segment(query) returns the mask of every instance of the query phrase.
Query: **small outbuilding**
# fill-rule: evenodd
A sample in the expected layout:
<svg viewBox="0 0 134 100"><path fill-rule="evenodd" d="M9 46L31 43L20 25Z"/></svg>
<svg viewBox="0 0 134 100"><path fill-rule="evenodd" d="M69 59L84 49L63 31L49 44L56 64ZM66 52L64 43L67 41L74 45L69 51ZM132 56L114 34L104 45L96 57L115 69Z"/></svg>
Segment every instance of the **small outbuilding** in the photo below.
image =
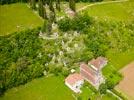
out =
<svg viewBox="0 0 134 100"><path fill-rule="evenodd" d="M65 80L65 84L72 90L77 93L80 93L82 91L80 89L84 82L84 81L83 77L79 74L77 73L73 73L75 74L70 74Z"/></svg>

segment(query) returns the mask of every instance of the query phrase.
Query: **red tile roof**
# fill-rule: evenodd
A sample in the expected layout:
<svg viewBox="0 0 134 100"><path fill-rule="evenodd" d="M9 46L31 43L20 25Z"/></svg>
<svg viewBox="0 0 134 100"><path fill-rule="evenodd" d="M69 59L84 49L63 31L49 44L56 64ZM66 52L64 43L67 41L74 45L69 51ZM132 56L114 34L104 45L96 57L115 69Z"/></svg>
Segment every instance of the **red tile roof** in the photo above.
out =
<svg viewBox="0 0 134 100"><path fill-rule="evenodd" d="M95 83L97 76L98 73L96 71L86 64L82 63L80 66L80 72L82 76L93 83Z"/></svg>
<svg viewBox="0 0 134 100"><path fill-rule="evenodd" d="M91 67L86 64L85 65L84 63L80 65L80 69L82 69L89 73L93 76L94 76L98 73L91 68Z"/></svg>
<svg viewBox="0 0 134 100"><path fill-rule="evenodd" d="M100 69L107 64L107 59L103 57L99 57L96 59L92 59L92 60L87 63L89 64L81 63L80 66L80 74L88 81L93 82L91 83L96 84L97 80L98 82L99 77L98 77L100 74Z"/></svg>
<svg viewBox="0 0 134 100"><path fill-rule="evenodd" d="M101 67L105 65L107 63L107 59L103 57L98 57L97 59L93 59L87 63L93 65L95 68L100 69L101 69Z"/></svg>
<svg viewBox="0 0 134 100"><path fill-rule="evenodd" d="M73 85L77 82L83 80L83 78L80 74L76 73L72 74L71 74L65 79L65 83L66 82L71 85Z"/></svg>
<svg viewBox="0 0 134 100"><path fill-rule="evenodd" d="M95 83L95 77L94 77L90 74L84 71L84 70L80 70L82 71L80 72L82 76L88 80L89 81L93 83Z"/></svg>

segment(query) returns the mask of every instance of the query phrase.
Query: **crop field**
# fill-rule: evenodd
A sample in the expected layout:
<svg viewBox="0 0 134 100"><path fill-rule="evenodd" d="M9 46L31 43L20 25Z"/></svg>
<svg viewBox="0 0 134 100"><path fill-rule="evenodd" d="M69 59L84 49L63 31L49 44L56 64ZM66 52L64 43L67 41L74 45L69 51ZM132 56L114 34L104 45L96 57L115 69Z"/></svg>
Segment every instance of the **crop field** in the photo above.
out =
<svg viewBox="0 0 134 100"><path fill-rule="evenodd" d="M17 4L4 5L0 5L0 20L1 18L0 27L0 35L5 35L9 34L13 32L24 30L28 28L33 28L39 26L43 23L41 19L39 18L37 14L33 13L33 11L29 8L28 7L26 4L16 3Z"/></svg>
<svg viewBox="0 0 134 100"><path fill-rule="evenodd" d="M116 89L123 93L123 94L127 94L125 95L127 96L129 100L133 100L134 98L134 77L133 79L134 73L134 62L133 62L129 64L119 71L123 74L124 78L123 79L119 84L119 85L116 86L115 89Z"/></svg>

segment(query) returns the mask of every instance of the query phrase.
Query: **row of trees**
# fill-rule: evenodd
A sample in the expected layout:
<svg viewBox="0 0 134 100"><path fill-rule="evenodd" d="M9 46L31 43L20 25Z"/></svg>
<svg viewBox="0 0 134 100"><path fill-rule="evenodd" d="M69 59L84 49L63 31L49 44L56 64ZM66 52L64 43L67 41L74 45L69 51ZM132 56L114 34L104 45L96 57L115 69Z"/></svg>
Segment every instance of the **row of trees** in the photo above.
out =
<svg viewBox="0 0 134 100"><path fill-rule="evenodd" d="M43 18L47 19L48 18L44 16L47 16L46 11L46 5L50 6L49 7L49 10L53 12L55 15L55 10L61 11L60 2L62 1L58 0L38 0L38 7L39 11L39 15ZM37 1L35 0L29 0L29 3L32 9L38 9L36 7L36 3ZM71 8L74 12L75 10L75 0L69 0L69 4L70 10ZM56 6L55 8L54 6L54 2Z"/></svg>
<svg viewBox="0 0 134 100"><path fill-rule="evenodd" d="M27 0L0 0L0 5L7 4L9 4L19 2L27 2Z"/></svg>
<svg viewBox="0 0 134 100"><path fill-rule="evenodd" d="M57 9L60 13L61 9L60 2L62 1L58 0L39 0L38 3L38 9L36 6L36 2L38 1L34 0L30 0L29 3L32 9L37 10L38 10L40 16L45 20L44 23L42 31L48 33L50 33L52 28L52 23L56 22L56 11ZM75 10L75 0L69 0L69 6L74 12ZM46 7L49 6L49 11L50 12L46 11ZM54 3L56 6L57 7L54 7Z"/></svg>

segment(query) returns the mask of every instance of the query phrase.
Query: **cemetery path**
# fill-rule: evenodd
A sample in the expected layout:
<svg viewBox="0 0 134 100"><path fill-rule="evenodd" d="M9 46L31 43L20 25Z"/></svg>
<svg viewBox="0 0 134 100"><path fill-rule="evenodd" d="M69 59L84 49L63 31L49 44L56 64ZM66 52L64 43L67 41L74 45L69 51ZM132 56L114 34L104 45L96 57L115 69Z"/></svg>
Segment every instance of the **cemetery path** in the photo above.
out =
<svg viewBox="0 0 134 100"><path fill-rule="evenodd" d="M112 94L113 95L119 99L117 100L124 100L121 98L110 90L107 90L107 92Z"/></svg>
<svg viewBox="0 0 134 100"><path fill-rule="evenodd" d="M78 12L82 11L88 8L89 7L97 5L105 4L114 3L125 2L130 0L119 0L117 1L111 1L99 2L91 4L90 4L79 9L76 11Z"/></svg>

